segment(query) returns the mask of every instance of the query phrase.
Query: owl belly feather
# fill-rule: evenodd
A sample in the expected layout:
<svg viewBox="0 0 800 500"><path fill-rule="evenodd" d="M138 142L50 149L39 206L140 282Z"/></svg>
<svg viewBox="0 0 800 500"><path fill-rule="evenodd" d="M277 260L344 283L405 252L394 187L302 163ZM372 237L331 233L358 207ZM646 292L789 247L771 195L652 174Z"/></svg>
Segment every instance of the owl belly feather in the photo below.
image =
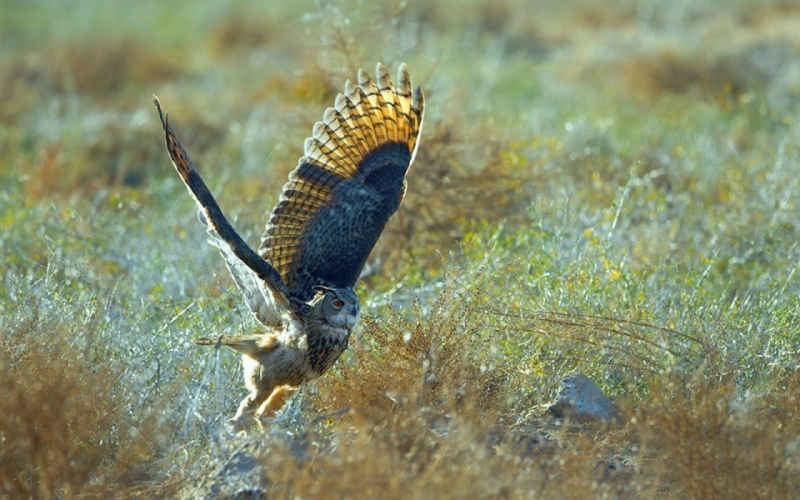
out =
<svg viewBox="0 0 800 500"><path fill-rule="evenodd" d="M244 354L242 360L245 376L245 384L249 390L260 392L265 391L270 392L276 387L285 385L297 387L308 381L318 378L329 369L348 347L349 341L350 329L333 327L325 325L319 328L319 333L308 338L308 348L299 349L283 345L267 354L256 357Z"/></svg>
<svg viewBox="0 0 800 500"><path fill-rule="evenodd" d="M322 325L319 329L319 333L309 337L307 354L311 372L306 380L312 380L319 377L329 369L348 347L351 329L347 328L340 328L329 325Z"/></svg>
<svg viewBox="0 0 800 500"><path fill-rule="evenodd" d="M295 387L301 385L304 381L310 365L304 351L282 346L268 355L264 355L256 358L244 354L242 360L246 386L252 392L269 395L276 387L287 385Z"/></svg>

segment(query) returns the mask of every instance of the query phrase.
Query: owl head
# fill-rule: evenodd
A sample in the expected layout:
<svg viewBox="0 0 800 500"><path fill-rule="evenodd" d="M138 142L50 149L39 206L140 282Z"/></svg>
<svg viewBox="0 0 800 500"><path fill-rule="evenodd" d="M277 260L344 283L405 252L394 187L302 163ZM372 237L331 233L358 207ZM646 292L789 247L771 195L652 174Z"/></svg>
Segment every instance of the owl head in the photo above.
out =
<svg viewBox="0 0 800 500"><path fill-rule="evenodd" d="M345 288L336 288L330 287L316 286L317 293L313 299L308 303L311 308L310 312L310 316L316 319L324 319L327 323L336 328L351 330L356 323L360 312L359 299L352 290Z"/></svg>

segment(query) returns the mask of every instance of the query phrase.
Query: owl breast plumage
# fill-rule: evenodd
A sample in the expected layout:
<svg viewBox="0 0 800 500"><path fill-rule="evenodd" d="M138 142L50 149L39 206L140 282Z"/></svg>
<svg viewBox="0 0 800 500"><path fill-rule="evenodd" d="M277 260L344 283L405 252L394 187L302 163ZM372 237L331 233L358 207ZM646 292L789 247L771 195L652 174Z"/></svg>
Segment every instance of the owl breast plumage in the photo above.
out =
<svg viewBox="0 0 800 500"><path fill-rule="evenodd" d="M200 218L220 252L238 289L242 292L247 307L268 330L263 334L198 339L194 342L205 345L229 345L249 359L245 364L245 380L252 393L240 405L237 420L246 412L275 398L278 385L296 387L300 382L316 378L329 368L347 347L348 338L359 314L358 299L353 290L369 255L391 216L396 212L406 192L406 174L415 157L424 114L424 97L418 86L413 92L406 65L400 65L396 87L384 67L379 64L376 69L377 83L361 70L356 85L347 80L344 93L336 97L334 107L327 109L305 144L305 154L291 173L266 226L258 252L254 251L230 225L172 130L155 96L154 100L166 135L167 148L174 166L200 208ZM261 407L254 415L264 414Z"/></svg>

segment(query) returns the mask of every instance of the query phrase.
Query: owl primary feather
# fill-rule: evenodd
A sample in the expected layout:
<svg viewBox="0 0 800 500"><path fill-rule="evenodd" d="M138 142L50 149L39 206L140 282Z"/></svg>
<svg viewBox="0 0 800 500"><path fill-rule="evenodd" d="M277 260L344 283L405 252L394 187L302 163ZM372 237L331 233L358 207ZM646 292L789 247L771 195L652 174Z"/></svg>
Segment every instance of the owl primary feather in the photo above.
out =
<svg viewBox="0 0 800 500"><path fill-rule="evenodd" d="M167 148L173 164L200 209L200 219L220 253L249 310L267 330L260 334L194 339L199 345L226 345L242 353L245 383L249 391L231 422L238 429L246 429L252 420L275 413L299 386L324 374L343 353L359 314L359 301L353 290L368 257L390 217L394 214L406 193L406 175L416 153L424 114L424 97L419 87L413 90L405 63L399 67L396 86L383 66L377 64L375 82L364 71L359 71L356 85L347 80L343 94L338 95L333 108L328 108L305 143L305 154L291 173L271 214L258 251L253 250L231 226L174 133L155 95L154 101L165 132Z"/></svg>

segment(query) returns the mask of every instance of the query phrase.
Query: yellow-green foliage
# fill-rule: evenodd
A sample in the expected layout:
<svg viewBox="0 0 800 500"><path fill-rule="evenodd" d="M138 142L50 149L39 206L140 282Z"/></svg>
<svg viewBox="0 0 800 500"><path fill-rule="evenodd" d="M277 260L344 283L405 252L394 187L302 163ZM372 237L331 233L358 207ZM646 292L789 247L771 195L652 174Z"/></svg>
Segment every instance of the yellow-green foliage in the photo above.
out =
<svg viewBox="0 0 800 500"><path fill-rule="evenodd" d="M800 7L784 0L625 1L345 1L337 2L2 2L0 21L0 413L0 497L176 496L214 476L244 442L269 446L256 462L272 498L785 498L798 492L800 304L798 221L800 217ZM157 93L201 172L235 226L254 245L312 126L360 67L371 72L378 60L392 68L405 61L427 97L427 116L406 199L373 252L370 275L359 286L363 315L348 354L249 440L230 437L223 425L244 393L236 354L191 345L192 336L248 332L257 328L195 217L195 207L169 165L150 95ZM622 424L605 426L556 421L546 411L564 375L577 369L589 375L620 406Z"/></svg>

